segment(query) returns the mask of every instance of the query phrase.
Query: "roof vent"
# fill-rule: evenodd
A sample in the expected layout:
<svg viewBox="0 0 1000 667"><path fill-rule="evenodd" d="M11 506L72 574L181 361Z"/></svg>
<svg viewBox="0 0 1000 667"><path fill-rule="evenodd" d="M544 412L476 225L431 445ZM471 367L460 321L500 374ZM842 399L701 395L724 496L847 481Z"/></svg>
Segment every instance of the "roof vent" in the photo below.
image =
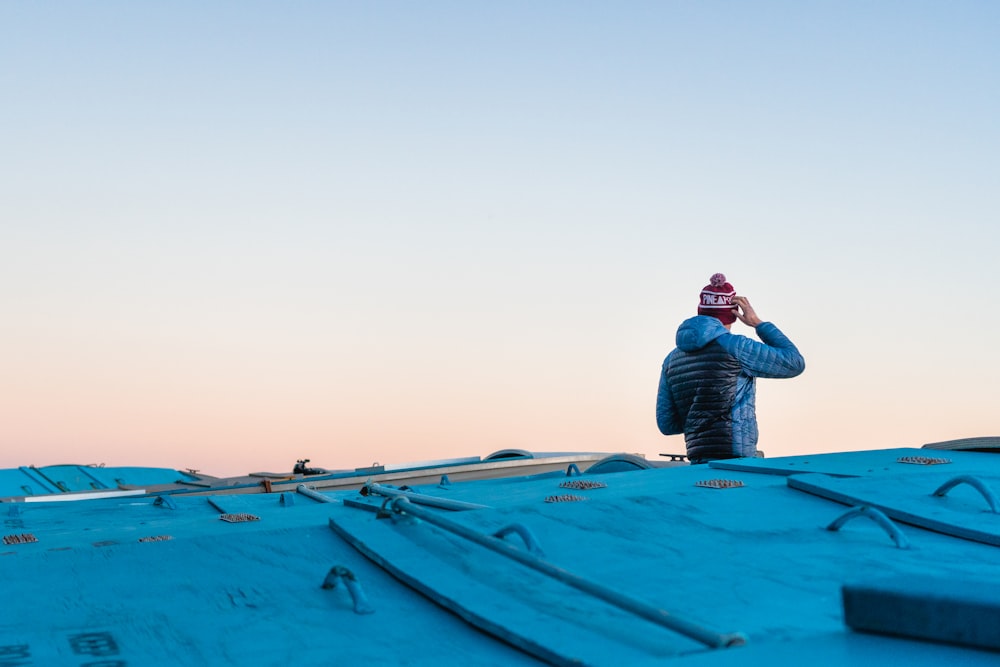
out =
<svg viewBox="0 0 1000 667"><path fill-rule="evenodd" d="M586 497L569 494L565 494L561 495L556 495L545 497L545 503L568 502L574 502L586 500Z"/></svg>
<svg viewBox="0 0 1000 667"><path fill-rule="evenodd" d="M219 518L223 521L231 523L246 522L259 521L261 517L247 513L231 513L229 514L222 514Z"/></svg>
<svg viewBox="0 0 1000 667"><path fill-rule="evenodd" d="M599 488L606 488L607 484L601 482L589 480L573 480L563 482L559 485L561 488L565 488L577 490L587 490Z"/></svg>
<svg viewBox="0 0 1000 667"><path fill-rule="evenodd" d="M946 458L938 458L918 456L899 457L896 462L908 464L927 465L946 464L951 463L951 460Z"/></svg>
<svg viewBox="0 0 1000 667"><path fill-rule="evenodd" d="M743 487L744 483L739 480L713 479L711 480L704 480L696 482L695 486L708 488L723 489Z"/></svg>

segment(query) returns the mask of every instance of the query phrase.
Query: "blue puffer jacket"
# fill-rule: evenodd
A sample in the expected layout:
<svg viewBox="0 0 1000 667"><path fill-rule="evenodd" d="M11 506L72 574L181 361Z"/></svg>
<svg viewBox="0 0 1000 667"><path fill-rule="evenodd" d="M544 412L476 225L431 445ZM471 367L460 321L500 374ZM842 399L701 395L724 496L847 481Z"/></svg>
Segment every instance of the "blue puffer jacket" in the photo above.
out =
<svg viewBox="0 0 1000 667"><path fill-rule="evenodd" d="M762 342L729 332L716 317L696 316L684 321L676 333L676 348L664 359L659 385L656 414L660 431L666 435L684 433L688 457L693 462L755 456L758 433L755 411L755 378L792 378L803 372L806 363L795 345L772 323L764 322L755 329Z"/></svg>

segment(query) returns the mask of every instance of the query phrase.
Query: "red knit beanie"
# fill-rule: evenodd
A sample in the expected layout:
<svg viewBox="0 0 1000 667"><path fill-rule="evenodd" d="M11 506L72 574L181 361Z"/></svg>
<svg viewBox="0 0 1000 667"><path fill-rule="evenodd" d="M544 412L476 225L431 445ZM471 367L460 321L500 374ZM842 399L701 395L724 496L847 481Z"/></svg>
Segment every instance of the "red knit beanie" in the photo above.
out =
<svg viewBox="0 0 1000 667"><path fill-rule="evenodd" d="M737 319L732 310L731 302L736 293L732 285L726 281L725 274L717 273L710 277L710 283L701 290L698 314L717 317L724 325L732 324Z"/></svg>

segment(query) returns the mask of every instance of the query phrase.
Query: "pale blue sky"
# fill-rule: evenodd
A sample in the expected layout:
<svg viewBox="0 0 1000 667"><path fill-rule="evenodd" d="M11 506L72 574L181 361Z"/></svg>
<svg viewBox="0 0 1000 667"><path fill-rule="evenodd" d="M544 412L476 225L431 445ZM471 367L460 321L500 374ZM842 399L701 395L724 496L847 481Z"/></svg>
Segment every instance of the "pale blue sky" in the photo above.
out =
<svg viewBox="0 0 1000 667"><path fill-rule="evenodd" d="M992 346L1000 317L991 305L999 240L1000 5L990 2L428 2L6 3L0 6L0 304L3 309L0 466L91 461L201 468L221 474L288 467L303 455L326 468L487 453L505 447L680 452L684 443L658 434L652 414L659 365L710 274L721 271L800 346L809 366L801 379L760 385L761 449L774 454L901 445L1000 432L995 415L997 362Z"/></svg>

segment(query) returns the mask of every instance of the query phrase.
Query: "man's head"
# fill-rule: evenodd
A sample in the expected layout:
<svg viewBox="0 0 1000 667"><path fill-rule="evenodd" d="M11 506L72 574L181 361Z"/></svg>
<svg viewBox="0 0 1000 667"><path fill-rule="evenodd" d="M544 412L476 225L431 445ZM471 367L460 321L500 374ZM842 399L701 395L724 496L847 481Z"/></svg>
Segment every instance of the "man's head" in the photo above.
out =
<svg viewBox="0 0 1000 667"><path fill-rule="evenodd" d="M716 317L725 325L731 325L737 318L733 312L732 299L736 293L732 285L727 282L724 274L717 273L711 276L709 285L705 286L700 293L700 302L698 308L698 314Z"/></svg>

